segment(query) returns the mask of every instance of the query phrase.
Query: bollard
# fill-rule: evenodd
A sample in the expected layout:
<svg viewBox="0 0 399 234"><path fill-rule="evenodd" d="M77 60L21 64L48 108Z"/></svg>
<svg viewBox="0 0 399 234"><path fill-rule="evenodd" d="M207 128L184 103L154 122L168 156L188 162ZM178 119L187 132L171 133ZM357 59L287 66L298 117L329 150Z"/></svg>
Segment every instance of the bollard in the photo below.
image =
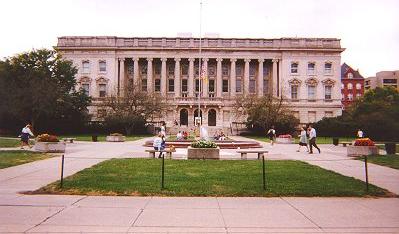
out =
<svg viewBox="0 0 399 234"><path fill-rule="evenodd" d="M364 160L365 164L365 168L366 182L366 190L368 193L369 189L368 174L367 158L367 156L366 154L364 159L366 160Z"/></svg>
<svg viewBox="0 0 399 234"><path fill-rule="evenodd" d="M161 189L164 189L164 156L162 153L162 160L161 175Z"/></svg>
<svg viewBox="0 0 399 234"><path fill-rule="evenodd" d="M262 155L262 159L263 169L263 190L266 190L266 185L265 170L265 164L264 155Z"/></svg>
<svg viewBox="0 0 399 234"><path fill-rule="evenodd" d="M63 186L63 179L64 165L64 153L62 156L61 172L60 187L61 189Z"/></svg>

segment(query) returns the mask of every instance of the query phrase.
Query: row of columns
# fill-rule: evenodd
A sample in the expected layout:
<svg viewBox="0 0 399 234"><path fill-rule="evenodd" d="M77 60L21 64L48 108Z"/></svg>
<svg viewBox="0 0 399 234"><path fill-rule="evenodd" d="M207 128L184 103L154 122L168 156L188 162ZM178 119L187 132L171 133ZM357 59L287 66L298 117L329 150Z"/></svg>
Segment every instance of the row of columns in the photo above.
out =
<svg viewBox="0 0 399 234"><path fill-rule="evenodd" d="M181 58L174 58L175 62L174 83L174 91L175 97L181 97L181 93L180 64ZM236 91L236 66L237 58L231 58L230 73L230 95L235 97ZM222 58L217 58L216 83L216 97L222 97ZM188 89L188 97L194 97L194 58L188 58L189 64ZM272 75L272 79L271 83L272 87L272 94L278 96L278 59L273 59ZM256 92L258 96L263 96L263 67L264 59L258 59L258 66L257 87ZM166 66L167 58L161 58L162 65L161 66L161 91L162 95L166 96L167 90L167 77ZM153 69L152 64L153 58L147 58L147 91L152 93L154 88L153 79ZM244 94L249 94L249 81L250 77L249 72L249 64L252 59L244 59L245 64L244 66L243 89ZM119 75L120 87L126 87L124 58L119 58ZM133 79L138 82L139 76L139 69L138 71L139 63L138 64L139 58L133 58L134 63L133 72ZM203 86L201 89L204 97L208 97L208 84L202 82ZM206 74L208 70L208 58L203 58L202 61ZM201 77L201 68L199 68L199 74Z"/></svg>

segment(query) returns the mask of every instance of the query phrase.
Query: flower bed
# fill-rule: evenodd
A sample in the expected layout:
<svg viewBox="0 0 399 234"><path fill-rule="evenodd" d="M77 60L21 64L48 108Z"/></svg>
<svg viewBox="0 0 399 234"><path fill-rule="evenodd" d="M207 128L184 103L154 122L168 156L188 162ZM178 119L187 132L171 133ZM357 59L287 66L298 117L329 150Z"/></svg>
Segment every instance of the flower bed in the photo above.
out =
<svg viewBox="0 0 399 234"><path fill-rule="evenodd" d="M294 143L294 140L291 135L287 134L283 135L279 135L276 139L276 143L286 144L290 144Z"/></svg>
<svg viewBox="0 0 399 234"><path fill-rule="evenodd" d="M190 147L187 148L187 158L190 159L220 159L220 150L214 142L210 141L207 141L201 140L199 141L193 142Z"/></svg>
<svg viewBox="0 0 399 234"><path fill-rule="evenodd" d="M37 141L34 146L34 150L40 152L62 153L65 152L66 145L65 142L59 142L58 137L54 135L44 134L42 134L37 137Z"/></svg>
<svg viewBox="0 0 399 234"><path fill-rule="evenodd" d="M350 146L350 144L347 148L347 155L350 156L358 156L367 155L378 154L378 149L375 145L375 144L371 139L367 138L359 138L361 139L356 139L353 146Z"/></svg>

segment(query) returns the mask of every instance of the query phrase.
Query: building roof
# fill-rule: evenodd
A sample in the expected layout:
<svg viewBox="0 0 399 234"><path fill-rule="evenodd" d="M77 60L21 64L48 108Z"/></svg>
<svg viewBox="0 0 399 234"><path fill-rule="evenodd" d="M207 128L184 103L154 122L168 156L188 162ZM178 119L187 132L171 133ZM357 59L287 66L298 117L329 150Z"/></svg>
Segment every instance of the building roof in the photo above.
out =
<svg viewBox="0 0 399 234"><path fill-rule="evenodd" d="M355 70L350 66L345 63L344 62L341 66L341 79L345 78L347 73L351 72L353 74L353 78L358 79L364 79L364 77L360 74L359 70Z"/></svg>

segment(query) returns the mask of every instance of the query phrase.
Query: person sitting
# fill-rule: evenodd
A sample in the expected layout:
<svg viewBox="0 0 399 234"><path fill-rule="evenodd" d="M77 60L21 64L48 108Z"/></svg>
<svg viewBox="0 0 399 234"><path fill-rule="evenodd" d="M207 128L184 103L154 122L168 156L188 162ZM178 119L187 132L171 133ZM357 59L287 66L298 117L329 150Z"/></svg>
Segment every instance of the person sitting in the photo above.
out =
<svg viewBox="0 0 399 234"><path fill-rule="evenodd" d="M159 158L161 158L162 154L162 150L166 149L165 148L164 146L165 146L163 135L161 133L157 133L159 134L154 138L153 145L154 149L158 151L160 151Z"/></svg>
<svg viewBox="0 0 399 234"><path fill-rule="evenodd" d="M188 138L188 133L185 131L184 130L182 136L183 134L183 139L187 140Z"/></svg>
<svg viewBox="0 0 399 234"><path fill-rule="evenodd" d="M224 141L226 138L224 133L223 132L222 130L220 133L219 140Z"/></svg>
<svg viewBox="0 0 399 234"><path fill-rule="evenodd" d="M215 131L214 135L213 136L214 140L218 140L220 137L218 131Z"/></svg>
<svg viewBox="0 0 399 234"><path fill-rule="evenodd" d="M183 133L180 131L179 131L176 136L177 141L178 140L182 140L183 138Z"/></svg>

